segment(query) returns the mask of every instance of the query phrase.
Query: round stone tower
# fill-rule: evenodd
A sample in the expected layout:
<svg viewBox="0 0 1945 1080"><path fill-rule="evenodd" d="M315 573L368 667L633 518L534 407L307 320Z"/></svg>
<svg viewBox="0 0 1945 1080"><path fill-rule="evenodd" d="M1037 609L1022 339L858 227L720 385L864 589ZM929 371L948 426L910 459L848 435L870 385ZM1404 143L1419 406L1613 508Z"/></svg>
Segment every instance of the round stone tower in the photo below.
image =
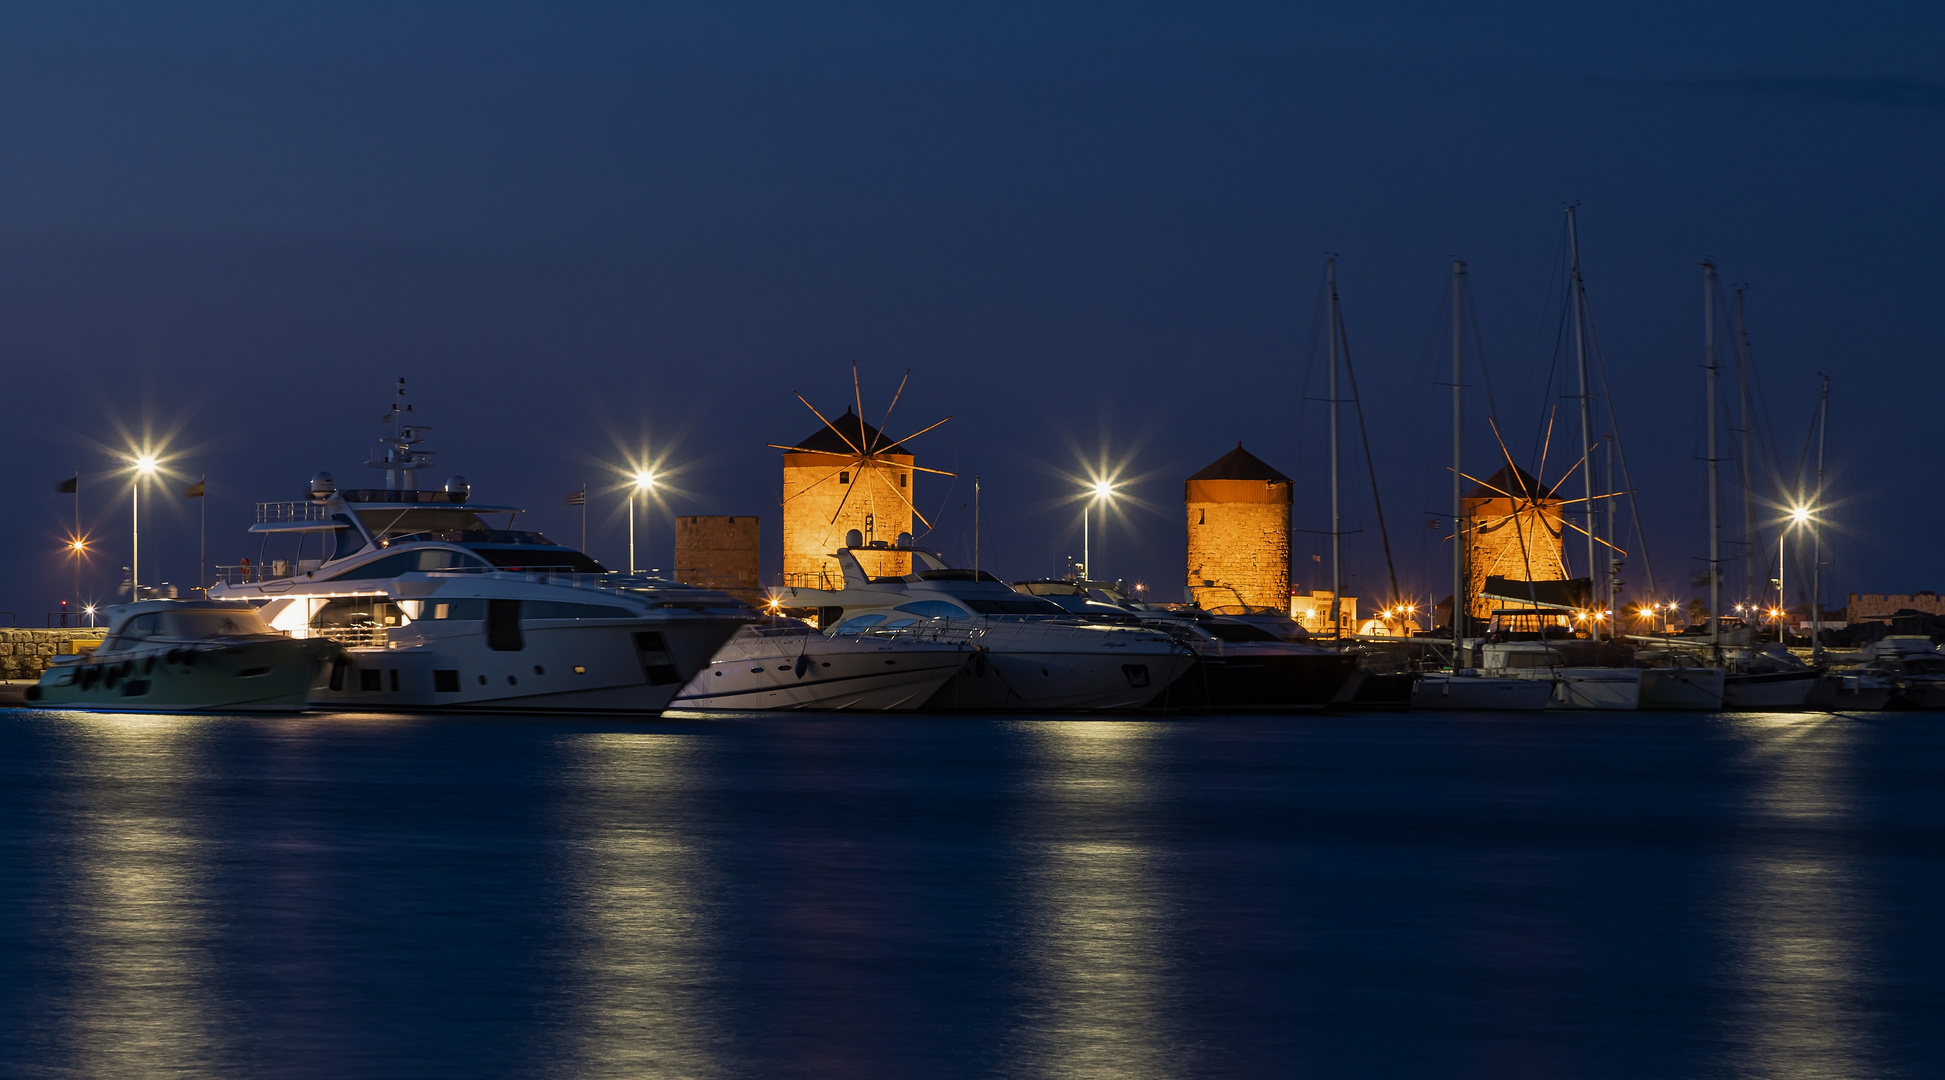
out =
<svg viewBox="0 0 1945 1080"><path fill-rule="evenodd" d="M1564 505L1556 492L1523 470L1508 465L1468 492L1463 501L1469 614L1478 619L1489 619L1494 608L1524 606L1510 598L1495 599L1488 595L1488 579L1501 578L1516 582L1566 581ZM1516 596L1526 590L1514 588Z"/></svg>
<svg viewBox="0 0 1945 1080"><path fill-rule="evenodd" d="M844 545L848 531L857 530L865 543L895 543L899 535L912 533L913 514L911 508L914 456L901 445L885 445L889 440L850 410L785 451L783 462L783 568L787 587L841 588L841 569L830 553ZM910 554L859 552L858 559L868 576L886 576L911 574Z"/></svg>
<svg viewBox="0 0 1945 1080"><path fill-rule="evenodd" d="M1242 448L1240 441L1236 448L1191 477L1185 483L1187 534L1187 584L1190 595L1198 605L1211 609L1229 607L1267 608L1284 613L1289 611L1292 489L1291 480Z"/></svg>

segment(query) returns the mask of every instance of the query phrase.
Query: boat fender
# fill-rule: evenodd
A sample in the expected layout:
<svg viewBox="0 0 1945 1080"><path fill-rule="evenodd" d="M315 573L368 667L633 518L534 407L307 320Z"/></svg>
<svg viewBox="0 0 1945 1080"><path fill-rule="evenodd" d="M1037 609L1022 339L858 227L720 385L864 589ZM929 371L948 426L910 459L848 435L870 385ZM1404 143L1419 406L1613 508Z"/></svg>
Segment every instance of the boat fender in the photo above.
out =
<svg viewBox="0 0 1945 1080"><path fill-rule="evenodd" d="M84 690L92 688L100 677L100 669L94 665L88 665L81 670L81 685Z"/></svg>
<svg viewBox="0 0 1945 1080"><path fill-rule="evenodd" d="M184 649L181 658L181 663L185 666L194 666L198 659L201 649Z"/></svg>
<svg viewBox="0 0 1945 1080"><path fill-rule="evenodd" d="M178 648L171 648L165 656L165 662L170 665L176 665L180 663L182 658L182 650Z"/></svg>
<svg viewBox="0 0 1945 1080"><path fill-rule="evenodd" d="M800 654L795 664L794 668L795 676L800 679L804 677L806 673L810 668L811 662L807 654Z"/></svg>

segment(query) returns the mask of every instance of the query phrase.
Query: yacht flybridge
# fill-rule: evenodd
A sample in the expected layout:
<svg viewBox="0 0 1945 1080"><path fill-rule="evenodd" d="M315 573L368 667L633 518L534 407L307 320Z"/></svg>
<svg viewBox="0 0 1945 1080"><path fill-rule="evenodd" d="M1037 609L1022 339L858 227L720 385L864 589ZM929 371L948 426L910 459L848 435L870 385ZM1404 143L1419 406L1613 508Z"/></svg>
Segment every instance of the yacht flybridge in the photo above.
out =
<svg viewBox="0 0 1945 1080"><path fill-rule="evenodd" d="M400 380L398 401L384 420L389 430L369 465L386 471L385 488L340 490L329 472L315 475L305 501L260 503L251 532L264 538L256 561L228 567L210 597L258 601L267 624L296 638L327 637L347 649L313 690L311 705L335 709L452 708L472 710L659 712L754 613L726 594L639 575L614 574L585 554L513 525L520 508L473 503L468 481L456 475L438 489L421 488L417 476L432 458ZM288 558L272 556L272 541L296 548Z"/></svg>

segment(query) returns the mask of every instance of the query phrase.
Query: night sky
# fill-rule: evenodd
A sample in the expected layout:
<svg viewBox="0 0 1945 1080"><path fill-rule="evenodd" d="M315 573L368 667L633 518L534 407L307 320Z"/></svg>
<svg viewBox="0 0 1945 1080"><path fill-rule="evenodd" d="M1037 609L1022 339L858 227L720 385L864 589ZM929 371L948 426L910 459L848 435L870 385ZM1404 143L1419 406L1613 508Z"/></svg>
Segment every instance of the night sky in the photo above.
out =
<svg viewBox="0 0 1945 1080"><path fill-rule="evenodd" d="M962 474L918 481L935 547L969 556L973 474L983 478L983 564L1006 578L1053 575L1080 546L1078 476L1103 462L1119 467L1128 497L1096 535L1096 569L1178 599L1182 578L1181 480L1240 441L1298 481L1298 529L1327 529L1317 305L1325 252L1337 253L1346 320L1401 584L1423 598L1446 593L1447 418L1449 260L1468 260L1499 420L1523 466L1555 405L1561 421L1547 479L1571 461L1558 331L1563 206L1579 201L1585 277L1661 597L1689 597L1704 553L1701 260L1747 290L1751 341L1773 455L1795 469L1812 426L1818 372L1830 373L1831 593L1938 589L1940 345L1945 9L1930 5L1637 4L1606 14L1554 4L1297 5L432 5L14 7L0 31L0 342L7 407L0 604L34 626L70 586L60 547L74 504L55 485L80 469L83 521L101 547L83 591L105 597L128 559L128 486L117 457L133 438L166 438L174 473L145 507L144 581L195 582L197 506L179 488L206 473L212 563L257 553L245 534L255 500L296 498L319 468L348 484L383 484L363 463L400 375L434 433L439 479L463 472L480 501L528 506L526 526L577 543L580 520L562 496L591 483L590 551L614 566L625 559L617 468L646 456L672 471L642 562L668 567L673 513L762 514L766 578L779 568L779 454L818 425L792 392L841 413L856 362L873 424L909 367L892 434L956 417L913 444L921 464ZM1346 433L1349 591L1381 595L1384 568L1355 428ZM1328 539L1300 533L1298 585L1322 584L1306 572ZM1483 422L1466 431L1474 463L1498 452Z"/></svg>

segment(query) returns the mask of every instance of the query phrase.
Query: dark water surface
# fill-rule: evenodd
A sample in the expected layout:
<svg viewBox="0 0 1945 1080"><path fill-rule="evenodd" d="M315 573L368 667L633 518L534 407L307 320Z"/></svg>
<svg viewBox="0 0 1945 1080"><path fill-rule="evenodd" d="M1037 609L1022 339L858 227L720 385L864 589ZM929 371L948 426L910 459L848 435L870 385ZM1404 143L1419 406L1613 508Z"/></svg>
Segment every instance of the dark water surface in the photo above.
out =
<svg viewBox="0 0 1945 1080"><path fill-rule="evenodd" d="M1945 880L1945 721L1919 716L1381 716L1151 721L760 717L642 722L442 717L183 718L0 712L0 1072L17 1077L1247 1076L1837 1077L1945 1075L1940 899Z"/></svg>

